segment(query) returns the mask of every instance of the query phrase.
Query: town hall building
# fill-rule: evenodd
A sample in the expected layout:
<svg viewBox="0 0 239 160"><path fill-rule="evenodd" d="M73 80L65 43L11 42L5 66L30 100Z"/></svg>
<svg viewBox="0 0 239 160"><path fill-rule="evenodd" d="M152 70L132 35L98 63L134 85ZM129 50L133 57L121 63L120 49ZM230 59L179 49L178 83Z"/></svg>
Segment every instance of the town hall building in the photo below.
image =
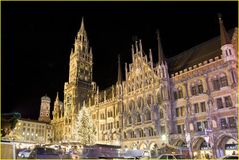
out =
<svg viewBox="0 0 239 160"><path fill-rule="evenodd" d="M152 50L144 51L141 40L137 41L132 46L132 63L129 64L125 63L124 73L126 78L122 80L122 74L120 66L120 57L118 57L118 73L117 82L107 89L99 90L99 86L93 80L93 53L89 43L83 19L73 47L70 54L69 71L69 80L64 85L64 101L59 101L58 93L54 103L53 118L51 122L54 129L54 142L74 142L74 126L77 114L84 105L89 108L96 130L96 135L97 143L116 145L120 145L122 149L139 149L150 150L161 147L166 144L173 146L190 148L195 156L201 152L206 153L210 151L219 157L227 154L227 146L237 145L238 133L237 129L238 109L237 92L238 88L238 71L237 28L228 32L224 27L223 20L219 17L220 36L209 40L166 60L162 47L159 33L157 33L158 49L158 59L156 64L154 63Z"/></svg>

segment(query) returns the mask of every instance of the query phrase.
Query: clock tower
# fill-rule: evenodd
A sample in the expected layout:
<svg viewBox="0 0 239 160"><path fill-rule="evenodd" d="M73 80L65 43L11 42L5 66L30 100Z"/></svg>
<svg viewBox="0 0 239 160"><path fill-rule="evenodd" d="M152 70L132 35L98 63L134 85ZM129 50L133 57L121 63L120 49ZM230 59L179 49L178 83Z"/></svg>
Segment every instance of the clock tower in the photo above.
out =
<svg viewBox="0 0 239 160"><path fill-rule="evenodd" d="M47 96L43 96L41 99L40 114L38 120L42 122L46 122L49 123L50 121L50 103L51 101L49 97Z"/></svg>

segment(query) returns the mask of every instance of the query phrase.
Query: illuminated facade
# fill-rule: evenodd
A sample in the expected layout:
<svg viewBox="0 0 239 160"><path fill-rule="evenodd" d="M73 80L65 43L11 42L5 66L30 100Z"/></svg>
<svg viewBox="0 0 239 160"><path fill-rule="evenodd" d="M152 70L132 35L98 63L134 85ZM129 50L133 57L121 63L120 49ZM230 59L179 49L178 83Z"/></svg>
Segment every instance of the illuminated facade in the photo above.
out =
<svg viewBox="0 0 239 160"><path fill-rule="evenodd" d="M38 120L26 119L22 118L18 120L14 129L7 138L12 141L13 140L20 143L37 144L47 144L52 143L54 136L53 124L52 126L50 123L50 103L51 101L49 97L45 96L43 96L42 98L41 96L40 114Z"/></svg>
<svg viewBox="0 0 239 160"><path fill-rule="evenodd" d="M75 41L74 49L70 53L70 61L69 82L65 83L64 92L64 103L60 102L58 95L54 104L53 119L51 122L54 127L55 136L54 140L57 142L69 142L74 141L73 133L75 117L84 102L89 107L97 132L97 139L98 143L114 144L119 145L123 148L134 148L150 150L156 147L160 147L164 144L169 144L181 147L187 144L194 151L210 150L210 146L217 155L223 155L227 143L237 143L237 109L238 105L237 98L237 88L238 84L237 73L238 66L237 43L237 28L229 37L224 27L222 20L220 18L220 32L221 36L208 41L166 60L163 53L160 40L159 33L157 34L158 46L158 63L154 65L151 49L148 57L142 49L142 42L140 41L132 45L132 64L125 64L125 80L122 80L120 64L120 59L119 57L118 78L117 83L107 89L100 91L96 83L92 81L93 59L92 49L89 47L89 43L85 29L83 20ZM209 136L209 141L205 147L205 142Z"/></svg>
<svg viewBox="0 0 239 160"><path fill-rule="evenodd" d="M48 144L52 142L54 136L53 133L53 126L50 124L34 120L29 119L25 119L21 118L22 119L19 119L14 129L11 134L13 135L12 137L14 141L22 143L43 144Z"/></svg>

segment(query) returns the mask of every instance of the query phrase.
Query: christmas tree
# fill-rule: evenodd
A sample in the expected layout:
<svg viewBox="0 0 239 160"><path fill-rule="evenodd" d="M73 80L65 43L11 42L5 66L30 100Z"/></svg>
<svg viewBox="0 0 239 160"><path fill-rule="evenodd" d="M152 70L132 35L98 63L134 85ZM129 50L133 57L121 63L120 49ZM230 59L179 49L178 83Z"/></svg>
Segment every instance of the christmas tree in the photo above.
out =
<svg viewBox="0 0 239 160"><path fill-rule="evenodd" d="M84 145L90 145L94 144L96 136L96 131L93 122L92 118L89 113L88 109L84 104L83 106L79 112L76 118L75 129L74 127L75 133L75 140L81 144Z"/></svg>

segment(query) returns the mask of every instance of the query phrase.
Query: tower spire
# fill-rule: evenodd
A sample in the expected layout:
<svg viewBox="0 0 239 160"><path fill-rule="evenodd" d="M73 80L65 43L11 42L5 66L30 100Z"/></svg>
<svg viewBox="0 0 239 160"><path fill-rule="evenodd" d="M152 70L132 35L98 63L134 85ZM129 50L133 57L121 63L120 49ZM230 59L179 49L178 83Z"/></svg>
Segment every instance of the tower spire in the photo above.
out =
<svg viewBox="0 0 239 160"><path fill-rule="evenodd" d="M82 17L81 25L80 30L81 32L81 30L84 31L85 30L84 23L84 17Z"/></svg>
<svg viewBox="0 0 239 160"><path fill-rule="evenodd" d="M164 62L164 56L162 47L160 37L159 31L157 28L156 34L157 34L158 48L158 63L161 64Z"/></svg>
<svg viewBox="0 0 239 160"><path fill-rule="evenodd" d="M121 70L120 55L118 55L118 82L117 80L118 84L121 84L122 81Z"/></svg>
<svg viewBox="0 0 239 160"><path fill-rule="evenodd" d="M58 102L59 98L59 93L57 92L56 99Z"/></svg>
<svg viewBox="0 0 239 160"><path fill-rule="evenodd" d="M221 14L218 14L220 28L220 32L221 46L225 45L226 44L230 44L230 40L228 35L225 29L222 18Z"/></svg>

